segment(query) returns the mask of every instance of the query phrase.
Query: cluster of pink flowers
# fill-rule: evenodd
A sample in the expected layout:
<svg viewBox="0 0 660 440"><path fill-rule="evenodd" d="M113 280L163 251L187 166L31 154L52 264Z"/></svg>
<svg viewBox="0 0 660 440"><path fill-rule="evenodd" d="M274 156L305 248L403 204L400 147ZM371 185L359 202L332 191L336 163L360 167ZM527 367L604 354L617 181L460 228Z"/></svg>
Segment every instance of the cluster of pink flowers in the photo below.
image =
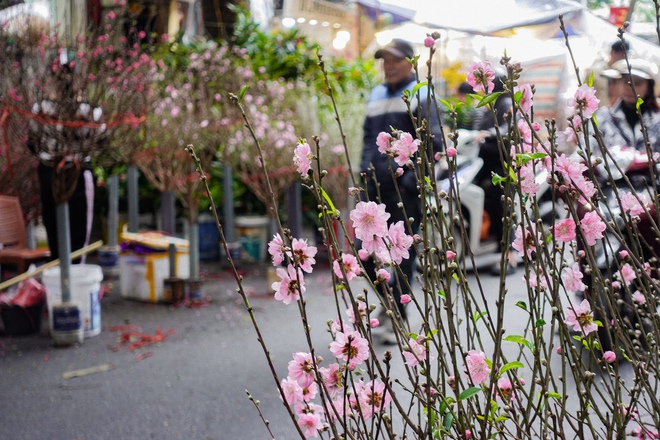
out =
<svg viewBox="0 0 660 440"><path fill-rule="evenodd" d="M562 154L553 158L549 156L546 159L546 167L549 173L555 173L562 178L562 182L566 187L577 191L581 201L588 199L594 196L596 192L595 184L585 177L585 173L588 167L580 161Z"/></svg>
<svg viewBox="0 0 660 440"><path fill-rule="evenodd" d="M419 365L420 362L430 362L435 359L435 355L431 352L427 351L427 339L423 336L418 336L417 339L409 339L408 343L409 351L403 351L403 355L405 359L405 364L412 367Z"/></svg>
<svg viewBox="0 0 660 440"><path fill-rule="evenodd" d="M293 354L293 358L288 365L288 376L281 381L284 401L293 407L298 423L306 438L317 437L328 425L334 421L337 413L341 419L346 415L359 415L368 419L375 414L384 410L390 405L392 399L385 383L379 380L365 381L361 379L352 379L352 383L349 387L347 373L354 370L370 357L368 341L359 332L348 327L348 322L337 319L331 326L334 340L329 346L330 351L339 362L335 362L326 367L319 366L324 360L320 358L314 359L310 353L298 352ZM327 403L330 409L326 415L322 407L312 401L319 395L319 387L322 387L329 397ZM367 317L366 304L362 303L358 307L361 318ZM347 312L351 317L350 322L355 322L354 312L350 308Z"/></svg>
<svg viewBox="0 0 660 440"><path fill-rule="evenodd" d="M384 262L394 262L399 265L402 260L409 257L409 249L415 239L406 233L404 221L400 221L389 226L387 224L390 214L386 212L384 204L378 204L374 202L366 202L362 201L357 203L355 209L350 212L349 216L353 223L356 237L362 241L362 246L360 250L367 254L374 254Z"/></svg>
<svg viewBox="0 0 660 440"><path fill-rule="evenodd" d="M415 139L410 133L402 132L398 132L398 137L394 137L390 134L382 131L377 137L376 143L378 147L378 151L394 158L395 162L402 167L406 165L410 159L418 150L421 143L420 139Z"/></svg>
<svg viewBox="0 0 660 440"><path fill-rule="evenodd" d="M568 104L572 109L573 113L568 117L569 125L564 131L564 133L568 142L573 142L577 141L577 135L582 132L582 122L589 119L598 108L600 100L596 97L596 92L594 88L584 84L577 88L572 98L569 99Z"/></svg>
<svg viewBox="0 0 660 440"><path fill-rule="evenodd" d="M271 286L275 293L275 299L279 300L288 305L300 299L300 295L304 294L305 290L304 276L303 272L312 273L317 247L308 245L307 240L294 238L290 246L285 245L284 241L278 232L268 244L268 251L272 258L273 264L277 266L281 265L287 257L289 262L286 268L278 268L277 271L280 281L274 282Z"/></svg>

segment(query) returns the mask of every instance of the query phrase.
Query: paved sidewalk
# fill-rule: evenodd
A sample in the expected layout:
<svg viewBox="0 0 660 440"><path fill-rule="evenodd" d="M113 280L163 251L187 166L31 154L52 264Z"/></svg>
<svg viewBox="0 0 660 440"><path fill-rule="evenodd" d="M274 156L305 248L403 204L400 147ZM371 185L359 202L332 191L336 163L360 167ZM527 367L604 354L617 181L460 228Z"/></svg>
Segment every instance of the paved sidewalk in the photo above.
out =
<svg viewBox="0 0 660 440"><path fill-rule="evenodd" d="M112 291L101 302L101 334L84 340L81 346L62 348L54 347L51 337L38 334L18 337L0 336L0 439L246 439L271 438L254 406L247 398L246 387L262 402L262 408L278 438L296 438L279 399L262 350L256 341L256 334L241 300L236 293L236 282L226 267L215 262L202 265L203 290L211 301L191 307L177 307L160 304L149 304L121 298L116 280L103 280ZM277 353L277 328L293 332L295 308L273 307L276 303L268 293L265 265L243 265L239 269L255 312L264 323L264 330ZM121 336L129 331L139 332L130 342L152 341L160 330L163 341L130 349Z"/></svg>

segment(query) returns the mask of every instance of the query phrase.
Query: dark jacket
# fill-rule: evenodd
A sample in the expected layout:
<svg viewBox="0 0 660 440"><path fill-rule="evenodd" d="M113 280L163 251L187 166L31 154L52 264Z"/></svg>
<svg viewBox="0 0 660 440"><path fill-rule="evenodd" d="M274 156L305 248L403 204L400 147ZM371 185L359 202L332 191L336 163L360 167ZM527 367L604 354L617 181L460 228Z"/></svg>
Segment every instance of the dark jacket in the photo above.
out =
<svg viewBox="0 0 660 440"><path fill-rule="evenodd" d="M374 165L376 177L380 185L381 193L393 190L394 186L388 162L392 162L392 169L398 168L394 160L379 152L376 143L377 136L381 132L392 133L392 128L412 134L416 138L415 126L409 114L407 106L402 97L404 90L412 91L418 82L413 75L410 79L393 87L383 84L376 86L371 92L368 100L366 116L363 127L363 148L360 171L369 173L370 164ZM431 132L434 136L432 154L442 150L442 135L435 104L430 106L431 116L427 122ZM410 106L413 115L425 118L427 113L426 107L427 87L419 88L419 101L416 96L411 98ZM416 181L413 170L404 167L404 175L398 179L398 185L410 194L417 194Z"/></svg>

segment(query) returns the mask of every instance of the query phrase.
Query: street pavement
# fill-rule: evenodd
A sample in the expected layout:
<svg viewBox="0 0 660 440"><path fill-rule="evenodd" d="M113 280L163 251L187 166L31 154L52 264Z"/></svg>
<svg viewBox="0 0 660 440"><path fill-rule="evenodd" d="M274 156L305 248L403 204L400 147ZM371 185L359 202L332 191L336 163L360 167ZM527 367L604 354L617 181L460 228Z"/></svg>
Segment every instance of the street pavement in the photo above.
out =
<svg viewBox="0 0 660 440"><path fill-rule="evenodd" d="M276 438L296 438L279 398L254 329L236 291L236 280L220 263L206 263L202 267L203 290L211 301L198 307L177 307L161 304L150 304L121 298L116 280L103 281L112 290L101 302L102 332L74 347L55 347L51 337L38 334L16 337L0 336L0 439L46 439L61 440L122 439L259 439L271 437L254 406L247 397L246 388L261 402L260 407ZM244 265L241 269L250 300L281 373L286 374L286 360L278 354L295 338L278 336L302 333L296 328L295 307L284 307L267 295L265 265ZM112 331L113 327L135 325L142 334L154 336L160 328L163 334L172 333L162 342L130 351L120 340L122 332ZM92 368L108 370L71 378L64 378L69 373ZM330 295L319 297L330 300Z"/></svg>
<svg viewBox="0 0 660 440"><path fill-rule="evenodd" d="M79 346L63 348L54 346L51 338L40 334L18 337L0 336L0 439L100 440L105 439L196 439L213 440L292 439L298 436L280 399L265 355L241 298L236 292L237 284L225 264L210 262L202 265L203 291L210 301L195 307L150 304L121 298L117 280L103 280L111 292L102 299L102 331ZM308 350L296 304L286 306L269 296L266 263L241 265L239 269L263 339L268 348L273 367L281 377L285 377L292 352ZM313 338L319 354L329 360L327 322L337 316L327 260L306 277L307 307ZM132 350L121 341L122 329L127 330L135 326L145 340L159 331L166 336L161 342ZM526 298L519 271L506 279L511 305ZM507 308L507 334L518 334L515 326L525 321L518 307ZM498 279L487 274L483 277L486 300L491 289L494 302ZM402 361L394 356L393 369L402 369ZM247 391L259 402L258 406L248 398ZM377 346L380 355L389 347ZM269 421L268 430L261 417ZM418 317L411 318L413 328Z"/></svg>

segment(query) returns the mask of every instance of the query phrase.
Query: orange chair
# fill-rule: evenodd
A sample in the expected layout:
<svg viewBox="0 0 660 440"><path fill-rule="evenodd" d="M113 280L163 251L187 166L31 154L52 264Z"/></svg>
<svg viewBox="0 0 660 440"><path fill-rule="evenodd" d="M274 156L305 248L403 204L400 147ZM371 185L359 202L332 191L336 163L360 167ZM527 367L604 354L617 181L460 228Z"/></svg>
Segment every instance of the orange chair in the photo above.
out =
<svg viewBox="0 0 660 440"><path fill-rule="evenodd" d="M18 273L21 274L25 272L31 263L48 259L51 251L47 248L28 249L26 230L23 213L18 198L14 197L0 195L0 266L5 265L10 265L15 266Z"/></svg>

